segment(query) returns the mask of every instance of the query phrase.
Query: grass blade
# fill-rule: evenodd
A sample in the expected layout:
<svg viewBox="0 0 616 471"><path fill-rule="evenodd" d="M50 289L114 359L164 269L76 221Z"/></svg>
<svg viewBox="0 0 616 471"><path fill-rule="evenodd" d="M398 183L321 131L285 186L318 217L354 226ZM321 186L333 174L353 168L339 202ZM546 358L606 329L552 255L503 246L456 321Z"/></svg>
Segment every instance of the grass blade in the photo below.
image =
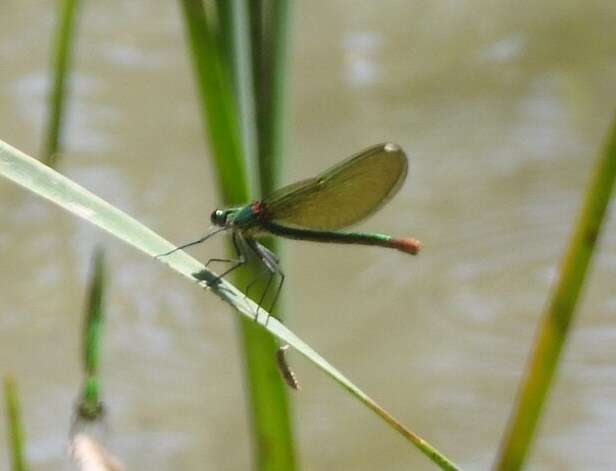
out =
<svg viewBox="0 0 616 471"><path fill-rule="evenodd" d="M551 297L539 328L525 377L522 382L501 448L495 468L499 470L516 470L521 468L527 456L536 431L536 427L556 372L561 353L568 335L575 309L595 247L608 206L616 174L616 118L612 125L603 153L598 161L584 199L584 203L560 269Z"/></svg>
<svg viewBox="0 0 616 471"><path fill-rule="evenodd" d="M249 43L252 51L252 72L256 128L256 149L260 195L270 195L278 185L281 172L282 157L283 113L284 85L286 81L286 46L289 40L286 30L288 15L287 1L274 0L270 5L259 0L248 2L247 8L250 13L250 21L244 23L250 32L250 38L244 38ZM284 368L280 371L290 370L284 357L277 355L279 346L261 331L244 326L248 332L255 330L247 341L252 351L262 356L271 370L281 362ZM261 242L280 257L280 244L272 238L265 238ZM277 318L282 318L285 310L284 293L283 292L273 313ZM286 443L280 445L291 448L293 444L289 417L287 429ZM286 389L281 399L285 400L285 410L287 406L288 396ZM290 467L293 462L279 469L295 469ZM282 382L278 381L277 387L283 387Z"/></svg>
<svg viewBox="0 0 616 471"><path fill-rule="evenodd" d="M64 176L4 142L0 140L0 174L10 180L108 232L112 235L152 257L171 250L176 247L142 224ZM454 464L423 439L403 426L392 416L275 318L269 316L262 308L258 319L256 319L257 305L224 279L217 282L217 275L207 269L198 261L183 251L178 251L167 257L156 259L197 284L202 288L210 290L221 299L234 307L235 311L268 331L283 342L289 344L335 380L378 415L393 428L443 469L452 470L458 469Z"/></svg>
<svg viewBox="0 0 616 471"><path fill-rule="evenodd" d="M52 167L56 167L58 154L61 150L67 85L72 53L73 35L75 28L75 20L81 0L63 0L56 31L55 32L52 89L50 94L45 141L42 156L43 162Z"/></svg>
<svg viewBox="0 0 616 471"><path fill-rule="evenodd" d="M214 39L202 1L181 0L183 8L201 104L202 114L212 148L214 159L214 166L218 172L220 193L225 204L231 205L248 201L251 195L245 170L254 158L254 138L253 93L250 78L250 59L247 27L246 6L239 1L220 2L218 41ZM277 470L292 471L295 467L295 456L287 394L285 387L277 373L274 357L277 345L274 339L256 326L252 320L242 319L240 323L240 331L247 386L249 390L249 404L251 413L256 467L260 470ZM248 270L242 278L233 278L245 286L259 274L254 270ZM234 178L233 170L228 168L243 169L242 178ZM215 112L224 107L225 113ZM228 247L234 257L233 249Z"/></svg>
<svg viewBox="0 0 616 471"><path fill-rule="evenodd" d="M252 178L251 187L256 189L256 178L258 170L256 166L256 124L254 89L253 84L249 10L246 0L217 0L217 9L219 20L219 33L221 44L220 50L233 81L235 94L238 105L237 113L239 117L242 144L249 177Z"/></svg>
<svg viewBox="0 0 616 471"><path fill-rule="evenodd" d="M250 197L249 184L241 145L239 121L237 114L237 107L229 74L224 66L220 52L215 41L201 0L180 0L186 26L187 35L194 66L197 86L200 99L204 134L208 136L214 158L219 192L225 204L230 205L245 203Z"/></svg>
<svg viewBox="0 0 616 471"><path fill-rule="evenodd" d="M4 382L4 389L7 419L7 428L9 436L8 450L10 450L11 458L12 471L27 471L27 467L24 454L24 434L21 421L21 411L16 383L12 377L5 377Z"/></svg>
<svg viewBox="0 0 616 471"><path fill-rule="evenodd" d="M270 195L279 185L281 170L285 116L285 101L287 77L287 52L289 44L289 0L273 0L269 3L261 5L261 26L253 32L253 40L260 45L256 57L260 61L254 64L254 70L256 97L259 171L261 191L262 195Z"/></svg>

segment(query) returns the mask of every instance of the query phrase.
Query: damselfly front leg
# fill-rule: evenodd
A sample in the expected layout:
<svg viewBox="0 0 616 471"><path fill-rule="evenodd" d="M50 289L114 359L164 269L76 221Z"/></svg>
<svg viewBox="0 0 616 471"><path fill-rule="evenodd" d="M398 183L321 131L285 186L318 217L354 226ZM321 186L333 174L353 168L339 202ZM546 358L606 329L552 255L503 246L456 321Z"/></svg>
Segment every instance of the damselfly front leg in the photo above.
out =
<svg viewBox="0 0 616 471"><path fill-rule="evenodd" d="M234 260L235 259L229 259L213 258L209 259L205 266L206 267L212 262L226 262L232 264L228 269L216 277L212 282L208 282L208 286L214 285L219 282L222 278L246 263L247 259L246 260L245 251L239 247L241 247L241 242L244 242L244 240L239 233L233 232L232 235L232 242L236 251L238 258Z"/></svg>
<svg viewBox="0 0 616 471"><path fill-rule="evenodd" d="M199 244L207 240L213 236L227 229L228 228L223 227L221 228L217 228L213 230L201 238L197 240L181 245L165 253L157 255L156 258L164 257L172 254L177 251Z"/></svg>

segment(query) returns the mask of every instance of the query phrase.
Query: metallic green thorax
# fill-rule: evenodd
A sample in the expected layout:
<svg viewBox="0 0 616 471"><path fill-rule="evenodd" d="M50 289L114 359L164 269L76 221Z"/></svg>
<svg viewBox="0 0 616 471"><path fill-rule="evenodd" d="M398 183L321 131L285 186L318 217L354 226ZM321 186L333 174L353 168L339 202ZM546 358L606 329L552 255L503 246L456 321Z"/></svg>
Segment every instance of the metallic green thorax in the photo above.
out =
<svg viewBox="0 0 616 471"><path fill-rule="evenodd" d="M259 225L259 213L254 210L255 204L250 204L252 205L247 205L236 210L232 215L231 223L232 227L243 229L248 229L256 225Z"/></svg>

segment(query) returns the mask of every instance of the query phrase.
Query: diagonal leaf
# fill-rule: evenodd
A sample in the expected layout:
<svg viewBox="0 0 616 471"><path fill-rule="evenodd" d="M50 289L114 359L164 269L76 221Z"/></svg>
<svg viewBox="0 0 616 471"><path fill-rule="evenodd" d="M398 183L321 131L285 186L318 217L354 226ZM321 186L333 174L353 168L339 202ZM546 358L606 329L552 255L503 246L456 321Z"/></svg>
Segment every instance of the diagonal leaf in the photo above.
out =
<svg viewBox="0 0 616 471"><path fill-rule="evenodd" d="M16 183L62 207L72 213L103 229L148 255L155 257L159 254L166 253L176 247L139 222L67 178L22 152L0 140L0 174ZM219 280L216 274L206 269L202 264L181 250L158 260L205 289L210 290L221 299L234 307L235 311L254 321L284 342L289 344L329 375L358 399L375 412L387 423L443 469L452 470L458 469L455 465L422 438L406 428L392 416L292 332L276 319L261 309L257 319L257 305L226 280Z"/></svg>

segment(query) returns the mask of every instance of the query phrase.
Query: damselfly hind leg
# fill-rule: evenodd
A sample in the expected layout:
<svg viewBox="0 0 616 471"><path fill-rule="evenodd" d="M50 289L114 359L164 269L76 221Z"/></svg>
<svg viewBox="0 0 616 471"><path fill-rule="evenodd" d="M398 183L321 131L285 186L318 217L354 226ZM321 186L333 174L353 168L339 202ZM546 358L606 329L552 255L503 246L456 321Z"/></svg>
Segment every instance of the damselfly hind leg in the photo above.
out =
<svg viewBox="0 0 616 471"><path fill-rule="evenodd" d="M280 282L276 288L269 310L270 313L275 306L285 280L285 276L281 269L280 269L278 257L266 247L253 239L248 239L246 242L252 250L258 257L263 265L269 273L268 280L259 300L255 320L257 320L259 312L264 302L268 292L276 275L280 275ZM250 289L260 278L259 276L247 286L245 293L247 294ZM269 313L265 323L267 324L269 317Z"/></svg>

